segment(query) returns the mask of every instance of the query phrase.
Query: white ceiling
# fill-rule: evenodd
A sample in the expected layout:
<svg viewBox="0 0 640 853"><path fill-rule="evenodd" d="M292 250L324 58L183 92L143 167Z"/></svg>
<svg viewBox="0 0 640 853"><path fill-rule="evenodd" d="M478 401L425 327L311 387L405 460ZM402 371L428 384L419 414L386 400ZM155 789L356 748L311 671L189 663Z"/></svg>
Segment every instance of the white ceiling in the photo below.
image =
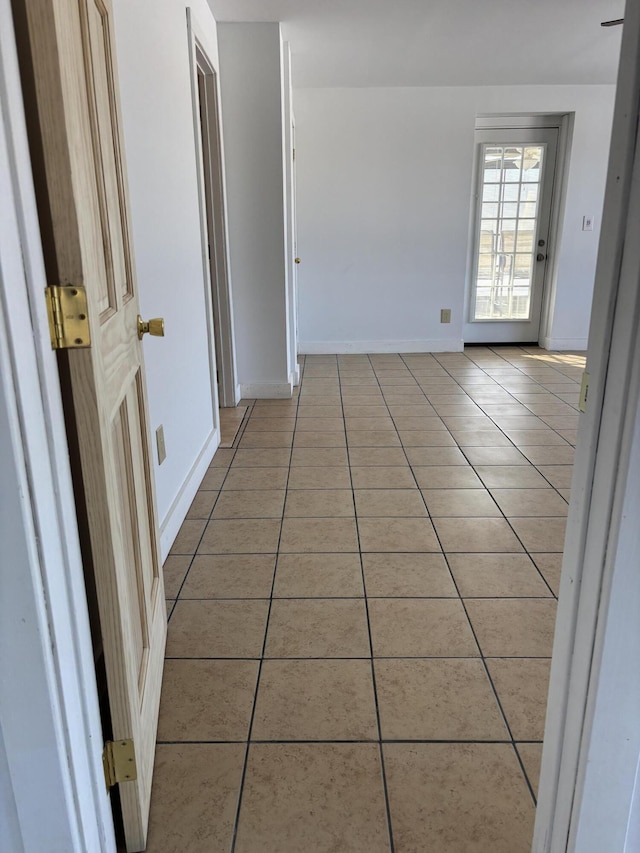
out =
<svg viewBox="0 0 640 853"><path fill-rule="evenodd" d="M217 21L281 21L284 39L291 43L295 88L318 87L419 86L519 84L591 84L615 82L622 27L600 28L601 21L623 17L624 0L207 0Z"/></svg>

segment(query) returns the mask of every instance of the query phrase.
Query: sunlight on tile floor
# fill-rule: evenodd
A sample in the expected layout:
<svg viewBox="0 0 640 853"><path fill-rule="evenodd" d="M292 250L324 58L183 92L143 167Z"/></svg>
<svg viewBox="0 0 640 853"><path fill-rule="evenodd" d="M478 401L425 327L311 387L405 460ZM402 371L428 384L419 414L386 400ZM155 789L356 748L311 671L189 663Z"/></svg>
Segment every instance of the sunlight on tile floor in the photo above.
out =
<svg viewBox="0 0 640 853"><path fill-rule="evenodd" d="M218 450L164 567L169 624L148 849L151 853L349 853L423 853L525 853L530 850L563 540L578 419L577 402L584 356L517 347L472 348L453 354L306 356L299 393L289 401L241 401L250 408L232 448Z"/></svg>

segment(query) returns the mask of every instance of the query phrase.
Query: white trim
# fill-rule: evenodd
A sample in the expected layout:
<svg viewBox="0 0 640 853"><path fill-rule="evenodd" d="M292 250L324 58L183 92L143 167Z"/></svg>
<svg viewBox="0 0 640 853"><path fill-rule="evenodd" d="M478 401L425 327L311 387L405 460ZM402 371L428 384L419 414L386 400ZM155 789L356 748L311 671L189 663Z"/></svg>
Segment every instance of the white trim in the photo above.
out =
<svg viewBox="0 0 640 853"><path fill-rule="evenodd" d="M328 341L300 342L298 351L302 354L324 354L409 353L419 353L458 352L463 350L464 346L462 339L452 339L430 340L369 341Z"/></svg>
<svg viewBox="0 0 640 853"><path fill-rule="evenodd" d="M220 434L216 427L208 436L199 454L182 484L166 515L160 524L160 537L161 561L164 562L192 503L214 455L220 443Z"/></svg>
<svg viewBox="0 0 640 853"><path fill-rule="evenodd" d="M112 816L102 768L102 737L91 640L56 359L50 345L43 291L46 284L19 78L10 0L0 0L0 181L0 313L2 352L0 359L0 392L3 397L0 439L7 450L2 460L16 485L3 479L3 513L14 512L16 524L2 535L4 556L12 550L14 559L2 560L0 606L2 631L12 642L0 642L0 682L12 688L0 690L0 722L24 853L59 849L72 853L116 851Z"/></svg>
<svg viewBox="0 0 640 853"><path fill-rule="evenodd" d="M272 382L266 382L240 383L241 399L287 399L291 398L293 391L293 385L291 381L280 383Z"/></svg>
<svg viewBox="0 0 640 853"><path fill-rule="evenodd" d="M620 516L614 505L616 491L624 480L629 437L623 438L624 415L636 392L630 381L630 362L638 332L638 277L640 270L637 235L640 203L640 151L637 138L640 92L640 5L630 0L626 8L617 92L590 331L587 367L590 377L588 406L581 423L575 461L552 664L540 784L533 847L534 853L562 853L570 849L569 836L579 830L580 793L577 789L579 774L585 772L585 752L589 747L591 719L588 698L600 673L594 663L599 657L597 626L607 582L607 552L616 545L616 529ZM637 553L626 556L637 564Z"/></svg>
<svg viewBox="0 0 640 853"><path fill-rule="evenodd" d="M540 346L547 350L556 351L586 351L588 344L588 339L584 338L556 338L545 336L540 340Z"/></svg>

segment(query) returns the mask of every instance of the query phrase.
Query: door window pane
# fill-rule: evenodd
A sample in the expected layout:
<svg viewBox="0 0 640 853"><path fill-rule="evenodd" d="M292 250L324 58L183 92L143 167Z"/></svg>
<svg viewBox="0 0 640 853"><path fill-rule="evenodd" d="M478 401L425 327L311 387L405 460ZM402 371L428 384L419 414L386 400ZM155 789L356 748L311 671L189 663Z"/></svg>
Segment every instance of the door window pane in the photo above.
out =
<svg viewBox="0 0 640 853"><path fill-rule="evenodd" d="M508 146L486 145L482 147L483 183L481 191L481 218L477 252L477 270L474 309L474 320L527 320L530 314L532 279L538 211L539 187L546 146L542 144L533 146Z"/></svg>

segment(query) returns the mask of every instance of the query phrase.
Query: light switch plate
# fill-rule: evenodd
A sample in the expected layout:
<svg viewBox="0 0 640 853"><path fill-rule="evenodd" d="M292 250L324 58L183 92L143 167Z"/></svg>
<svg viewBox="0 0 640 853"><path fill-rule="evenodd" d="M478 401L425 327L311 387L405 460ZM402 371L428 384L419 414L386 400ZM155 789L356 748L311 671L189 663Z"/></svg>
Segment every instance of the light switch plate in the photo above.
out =
<svg viewBox="0 0 640 853"><path fill-rule="evenodd" d="M594 219L593 215L584 215L583 220L582 231L593 231L594 225Z"/></svg>
<svg viewBox="0 0 640 853"><path fill-rule="evenodd" d="M441 309L440 318L440 322L443 324L447 324L451 322L451 309Z"/></svg>

